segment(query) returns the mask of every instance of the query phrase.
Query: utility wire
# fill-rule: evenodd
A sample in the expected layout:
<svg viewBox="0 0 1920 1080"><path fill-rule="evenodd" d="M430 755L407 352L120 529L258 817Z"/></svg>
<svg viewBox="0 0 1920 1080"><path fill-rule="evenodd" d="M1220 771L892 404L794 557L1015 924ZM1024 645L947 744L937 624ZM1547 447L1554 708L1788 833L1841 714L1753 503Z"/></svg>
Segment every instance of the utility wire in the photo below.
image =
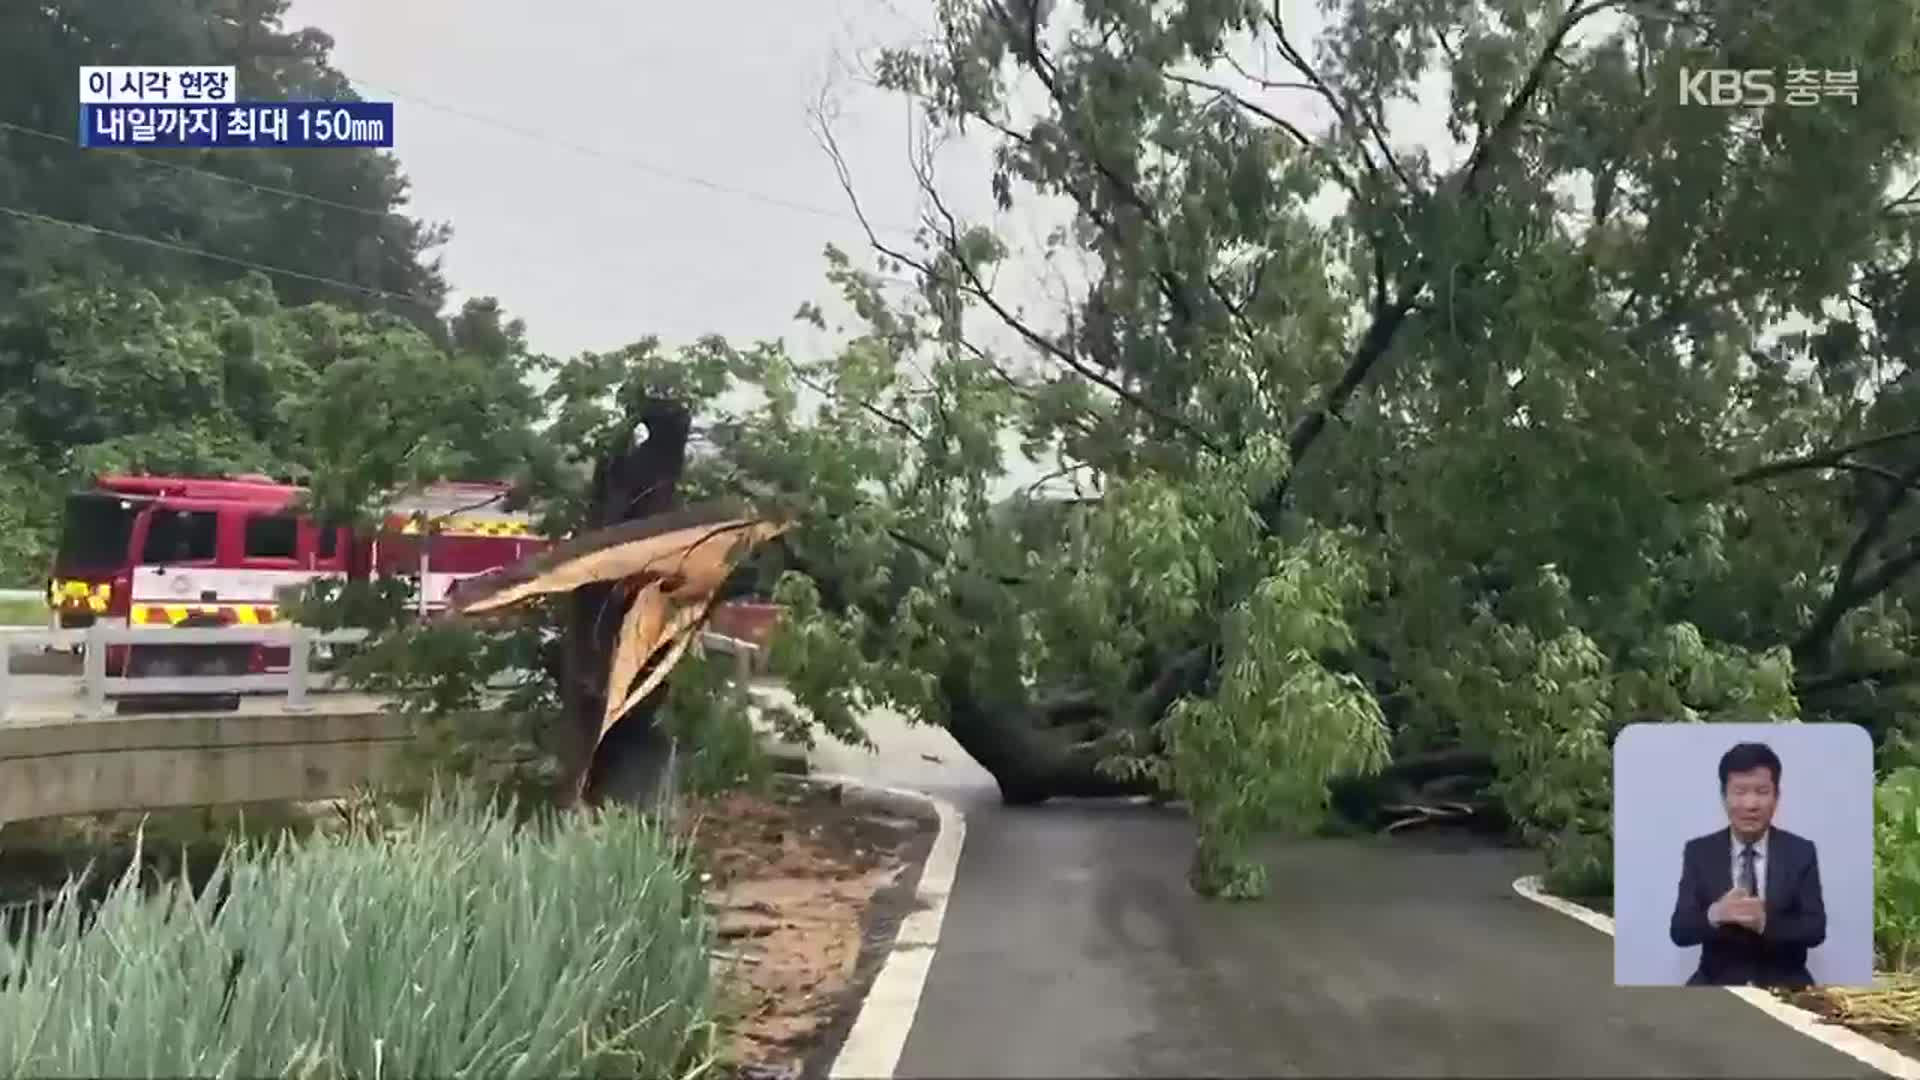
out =
<svg viewBox="0 0 1920 1080"><path fill-rule="evenodd" d="M357 78L349 77L353 83L391 99L437 111L525 138L673 182L744 199L775 208L855 225L861 225L859 218L851 213L786 199L679 171L639 159L611 153L598 147L578 143L514 123L397 91Z"/></svg>
<svg viewBox="0 0 1920 1080"><path fill-rule="evenodd" d="M354 83L393 98L653 176L785 210L858 225L863 224L857 216L737 187L570 141L503 120L410 95L356 79ZM19 219L204 258L276 276L329 286L374 298L425 306L419 298L223 254L187 245L85 223L56 218L0 204L0 213ZM398 218L412 222L412 216L396 211L377 210L134 152L125 156L141 164L195 175L263 193L377 219ZM76 139L1 119L0 130L87 150Z"/></svg>
<svg viewBox="0 0 1920 1080"><path fill-rule="evenodd" d="M290 189L253 181L206 169L136 153L124 155L143 165L151 165L183 173L197 175L265 193L311 203L378 219L397 218L412 221L407 215L398 212L377 210L329 199ZM0 119L0 129L51 142L61 143L81 149L89 149L75 139Z"/></svg>
<svg viewBox="0 0 1920 1080"><path fill-rule="evenodd" d="M6 205L0 205L0 214L31 222L62 227L77 231L204 258L264 273L342 289L374 298L404 303L426 308L426 302L418 298L388 291L218 253L187 245L80 222L65 220Z"/></svg>
<svg viewBox="0 0 1920 1080"><path fill-rule="evenodd" d="M355 79L356 84L396 100L433 110L665 180L747 200L778 209L856 225L861 224L857 215L757 192L578 143L500 119L407 94ZM397 217L412 221L411 216L395 211L376 210L138 153L126 155L140 163L204 177L266 193L375 218ZM0 119L0 130L86 149L74 138ZM884 231L906 234L907 230L889 229Z"/></svg>

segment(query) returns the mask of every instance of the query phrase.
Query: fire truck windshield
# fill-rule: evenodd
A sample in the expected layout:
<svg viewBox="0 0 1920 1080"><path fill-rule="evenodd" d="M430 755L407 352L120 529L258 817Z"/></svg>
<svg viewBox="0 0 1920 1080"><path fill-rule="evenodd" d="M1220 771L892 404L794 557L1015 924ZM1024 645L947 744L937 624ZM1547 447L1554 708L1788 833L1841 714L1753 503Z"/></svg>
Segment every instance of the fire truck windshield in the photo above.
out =
<svg viewBox="0 0 1920 1080"><path fill-rule="evenodd" d="M61 569L71 571L96 568L115 569L128 565L132 561L131 540L136 519L146 500L118 495L89 492L70 495L66 502L56 564Z"/></svg>

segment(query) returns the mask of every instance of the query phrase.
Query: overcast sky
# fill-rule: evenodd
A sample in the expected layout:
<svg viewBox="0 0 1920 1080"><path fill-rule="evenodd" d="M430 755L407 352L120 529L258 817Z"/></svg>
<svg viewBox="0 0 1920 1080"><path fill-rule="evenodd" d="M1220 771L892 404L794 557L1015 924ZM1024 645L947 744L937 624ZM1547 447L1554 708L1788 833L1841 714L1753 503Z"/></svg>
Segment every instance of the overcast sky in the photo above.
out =
<svg viewBox="0 0 1920 1080"><path fill-rule="evenodd" d="M861 48L910 38L917 22L882 0L785 0L712 7L621 0L294 0L289 22L320 27L336 39L335 63L371 98L396 102L396 152L414 184L414 213L453 225L454 239L444 250L448 278L459 294L493 294L528 323L534 346L550 353L615 347L652 332L675 344L713 331L742 339L797 334L794 309L826 294L821 250L828 242L863 252L863 235L809 124L809 109L829 88L842 111L835 128L873 220L907 227L915 220L916 192L908 163L906 106L835 71Z"/></svg>
<svg viewBox="0 0 1920 1080"><path fill-rule="evenodd" d="M714 332L739 342L781 336L799 356L820 356L834 341L792 320L798 305L813 300L834 311L821 252L829 242L869 260L870 252L810 117L823 96L835 109L833 128L869 220L882 228L911 229L922 208L912 168L912 105L862 82L860 62L881 47L913 42L932 28L933 0L775 0L713 6L618 0L294 0L287 21L322 28L337 42L333 59L369 99L396 102L396 152L414 187L413 214L453 226L444 266L456 296L492 294L527 323L534 348L553 355L614 348L652 333L674 346ZM1027 257L1001 272L995 292L1040 324L1057 323L1057 296L1086 269ZM961 143L944 151L938 174L944 202L971 221L993 213L984 146ZM1427 145L1444 169L1459 154L1444 134L1444 75L1418 107L1389 111L1396 142ZM1024 202L994 224L1014 249L1032 251L1063 216L1060 207ZM1310 131L1324 130L1326 115L1309 94L1247 91L1264 106ZM1317 0L1281 0L1297 45L1312 41L1321 26ZM1011 462L1007 491L1052 470L1050 464ZM981 327L981 343L1017 352L1010 330ZM1289 74L1248 53L1241 61L1278 79Z"/></svg>

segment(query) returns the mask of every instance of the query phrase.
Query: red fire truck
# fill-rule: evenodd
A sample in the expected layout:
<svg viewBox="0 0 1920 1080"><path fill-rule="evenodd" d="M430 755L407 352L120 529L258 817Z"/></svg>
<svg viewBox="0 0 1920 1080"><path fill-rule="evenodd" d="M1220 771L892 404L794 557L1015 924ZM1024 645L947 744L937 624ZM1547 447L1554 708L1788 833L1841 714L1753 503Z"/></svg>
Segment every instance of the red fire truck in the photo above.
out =
<svg viewBox="0 0 1920 1080"><path fill-rule="evenodd" d="M105 475L91 489L70 495L47 597L63 629L102 623L143 626L250 625L277 621L283 591L320 578L362 579L392 573L412 580L423 616L441 610L454 583L517 560L545 545L527 516L500 510L509 485L494 483L444 483L385 505L381 530L359 535L347 528L323 528L294 506L305 489L257 475L225 478ZM130 663L124 648L109 649L108 669L117 674L239 674L284 668L287 650L137 646Z"/></svg>

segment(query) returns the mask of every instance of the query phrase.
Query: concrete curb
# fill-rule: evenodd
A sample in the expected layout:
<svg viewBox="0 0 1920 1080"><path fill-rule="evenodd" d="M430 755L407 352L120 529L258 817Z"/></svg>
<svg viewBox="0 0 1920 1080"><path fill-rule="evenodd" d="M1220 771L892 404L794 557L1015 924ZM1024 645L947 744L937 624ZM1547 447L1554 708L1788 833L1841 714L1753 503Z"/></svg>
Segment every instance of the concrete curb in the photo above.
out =
<svg viewBox="0 0 1920 1080"><path fill-rule="evenodd" d="M935 812L939 828L921 871L915 894L916 909L904 917L843 1043L827 1074L830 1080L888 1080L893 1076L910 1032L941 933L948 897L953 887L964 840L965 816L948 801L912 790L874 785L853 777L813 773L805 779L815 783L843 785L864 795L889 797Z"/></svg>
<svg viewBox="0 0 1920 1080"><path fill-rule="evenodd" d="M1889 1076L1905 1080L1920 1080L1920 1062L1843 1026L1832 1023L1817 1014L1782 1001L1766 990L1749 987L1723 987L1726 991L1792 1029ZM1546 892L1538 876L1527 876L1512 882L1512 888L1522 897L1575 919L1611 937L1615 934L1613 918Z"/></svg>

